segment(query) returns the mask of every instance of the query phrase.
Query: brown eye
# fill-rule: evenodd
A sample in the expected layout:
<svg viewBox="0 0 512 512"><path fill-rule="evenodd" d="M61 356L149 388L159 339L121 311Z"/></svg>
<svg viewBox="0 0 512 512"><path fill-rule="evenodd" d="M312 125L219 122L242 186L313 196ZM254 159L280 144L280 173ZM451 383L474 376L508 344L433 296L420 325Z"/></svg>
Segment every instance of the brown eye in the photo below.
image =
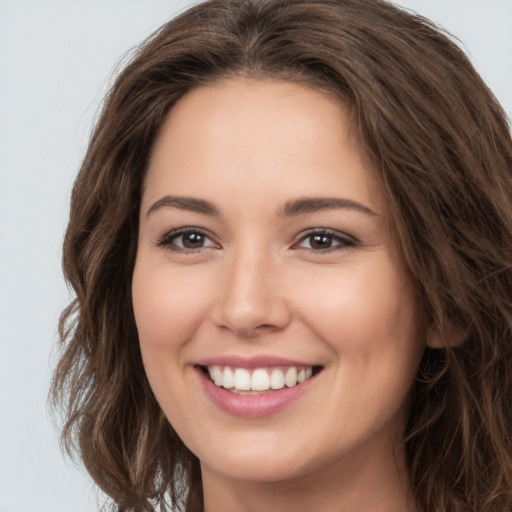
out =
<svg viewBox="0 0 512 512"><path fill-rule="evenodd" d="M210 247L217 247L217 244L205 233L197 229L189 228L191 229L183 229L171 232L165 235L158 245L174 251L186 251L197 250Z"/></svg>
<svg viewBox="0 0 512 512"><path fill-rule="evenodd" d="M310 247L313 249L323 249L332 247L333 241L331 236L323 235L313 235L309 237L310 241Z"/></svg>
<svg viewBox="0 0 512 512"><path fill-rule="evenodd" d="M339 250L356 245L356 242L352 239L337 232L325 231L317 231L315 232L311 232L302 237L297 246L297 247L319 252L333 250Z"/></svg>
<svg viewBox="0 0 512 512"><path fill-rule="evenodd" d="M193 249L201 247L204 245L206 237L200 233L192 233L181 235L177 238L182 240L181 245L185 248L189 249Z"/></svg>

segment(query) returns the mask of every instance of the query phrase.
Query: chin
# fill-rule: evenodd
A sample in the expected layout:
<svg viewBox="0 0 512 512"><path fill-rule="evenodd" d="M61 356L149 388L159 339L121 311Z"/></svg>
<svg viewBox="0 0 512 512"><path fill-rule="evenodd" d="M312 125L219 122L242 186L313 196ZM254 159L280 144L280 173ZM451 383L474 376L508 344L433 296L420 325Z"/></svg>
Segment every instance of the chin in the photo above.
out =
<svg viewBox="0 0 512 512"><path fill-rule="evenodd" d="M231 479L255 482L276 482L293 479L307 474L312 468L306 468L300 453L304 451L292 446L287 450L283 450L283 446L279 447L264 444L260 442L245 447L233 446L229 448L225 447L214 454L209 454L205 457L200 456L202 470L208 469Z"/></svg>

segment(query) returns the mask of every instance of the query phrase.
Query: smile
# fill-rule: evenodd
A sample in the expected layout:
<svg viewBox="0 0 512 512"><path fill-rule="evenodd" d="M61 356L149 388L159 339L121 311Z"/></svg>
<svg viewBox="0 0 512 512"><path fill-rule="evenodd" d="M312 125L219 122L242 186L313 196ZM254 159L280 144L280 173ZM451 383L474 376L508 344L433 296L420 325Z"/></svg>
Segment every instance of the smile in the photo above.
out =
<svg viewBox="0 0 512 512"><path fill-rule="evenodd" d="M227 366L220 366L214 365L206 367L208 375L213 383L217 386L228 390L233 393L248 394L259 394L262 392L271 392L282 389L285 387L290 388L302 383L311 378L315 372L319 371L318 367L309 366L305 367L298 367L294 366L284 367L274 367L249 369L247 368L234 368Z"/></svg>
<svg viewBox="0 0 512 512"><path fill-rule="evenodd" d="M215 405L229 415L250 418L266 417L284 410L306 393L314 386L318 374L323 370L323 366L317 365L309 365L276 358L261 357L248 360L239 358L226 357L205 361L195 365L196 370L206 394Z"/></svg>

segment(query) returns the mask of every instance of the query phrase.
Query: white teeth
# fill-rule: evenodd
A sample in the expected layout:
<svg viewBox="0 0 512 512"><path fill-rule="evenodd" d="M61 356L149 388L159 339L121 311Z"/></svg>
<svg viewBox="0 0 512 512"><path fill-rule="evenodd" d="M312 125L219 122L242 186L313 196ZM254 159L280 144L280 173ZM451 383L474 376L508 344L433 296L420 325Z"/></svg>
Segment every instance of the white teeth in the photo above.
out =
<svg viewBox="0 0 512 512"><path fill-rule="evenodd" d="M284 376L283 372L279 369L274 369L271 374L270 379L270 387L275 390L281 389L284 387L285 383Z"/></svg>
<svg viewBox="0 0 512 512"><path fill-rule="evenodd" d="M234 387L239 390L251 390L251 377L249 372L245 369L239 368L235 370L234 377Z"/></svg>
<svg viewBox="0 0 512 512"><path fill-rule="evenodd" d="M252 373L251 384L251 389L255 391L264 391L269 389L270 385L270 378L268 372L264 369L257 369Z"/></svg>
<svg viewBox="0 0 512 512"><path fill-rule="evenodd" d="M297 369L294 367L290 367L286 372L285 379L285 383L288 387L292 387L296 385L297 381Z"/></svg>
<svg viewBox="0 0 512 512"><path fill-rule="evenodd" d="M221 385L225 388L227 389L235 387L234 386L234 376L232 370L228 367L227 366L224 370L223 375L223 381Z"/></svg>
<svg viewBox="0 0 512 512"><path fill-rule="evenodd" d="M233 391L260 392L283 389L285 385L289 388L297 385L312 377L313 371L313 367L301 367L299 370L295 367L288 367L285 372L280 368L258 368L251 371L245 368L237 368L213 366L208 366L208 372L211 379L216 386L222 387Z"/></svg>
<svg viewBox="0 0 512 512"><path fill-rule="evenodd" d="M223 374L221 370L218 366L214 366L212 367L208 367L209 374L212 379L217 386L222 386L223 380Z"/></svg>

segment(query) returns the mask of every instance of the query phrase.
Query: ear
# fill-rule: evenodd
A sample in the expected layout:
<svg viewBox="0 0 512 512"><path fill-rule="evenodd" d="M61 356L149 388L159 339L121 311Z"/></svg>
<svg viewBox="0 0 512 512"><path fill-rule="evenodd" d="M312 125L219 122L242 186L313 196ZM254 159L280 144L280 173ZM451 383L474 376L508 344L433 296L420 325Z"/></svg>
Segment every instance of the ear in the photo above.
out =
<svg viewBox="0 0 512 512"><path fill-rule="evenodd" d="M434 349L451 348L460 346L467 340L467 330L455 325L453 321L448 321L442 330L438 325L433 325L430 329L426 341L426 345L430 348Z"/></svg>

